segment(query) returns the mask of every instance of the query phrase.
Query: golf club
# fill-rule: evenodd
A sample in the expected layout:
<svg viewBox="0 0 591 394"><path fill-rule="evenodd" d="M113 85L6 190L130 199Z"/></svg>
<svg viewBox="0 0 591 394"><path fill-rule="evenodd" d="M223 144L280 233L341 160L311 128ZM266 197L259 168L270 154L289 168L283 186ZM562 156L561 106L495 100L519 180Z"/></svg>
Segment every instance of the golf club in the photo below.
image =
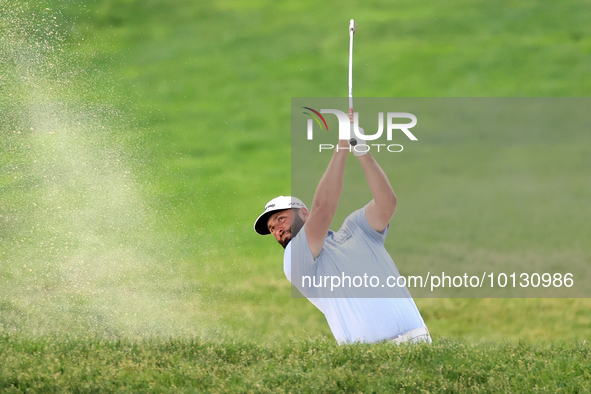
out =
<svg viewBox="0 0 591 394"><path fill-rule="evenodd" d="M353 100L353 94L352 90L353 86L352 74L353 62L353 37L357 27L355 21L351 18L349 25L349 35L350 39L349 52L349 76L348 80L349 94L349 108L350 128L352 137L349 142L351 146L357 146L357 141L354 136L354 123Z"/></svg>

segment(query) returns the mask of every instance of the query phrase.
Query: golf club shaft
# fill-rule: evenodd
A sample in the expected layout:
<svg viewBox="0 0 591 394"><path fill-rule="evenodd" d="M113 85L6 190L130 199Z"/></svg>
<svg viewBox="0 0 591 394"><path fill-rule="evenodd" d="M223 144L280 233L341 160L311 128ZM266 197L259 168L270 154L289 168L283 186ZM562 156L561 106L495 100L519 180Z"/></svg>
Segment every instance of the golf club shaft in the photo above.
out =
<svg viewBox="0 0 591 394"><path fill-rule="evenodd" d="M349 31L350 40L349 51L349 74L348 78L349 92L349 113L352 124L353 122L353 91L352 93L353 85L352 71L353 63L353 38L355 30L355 23L353 19L350 20Z"/></svg>

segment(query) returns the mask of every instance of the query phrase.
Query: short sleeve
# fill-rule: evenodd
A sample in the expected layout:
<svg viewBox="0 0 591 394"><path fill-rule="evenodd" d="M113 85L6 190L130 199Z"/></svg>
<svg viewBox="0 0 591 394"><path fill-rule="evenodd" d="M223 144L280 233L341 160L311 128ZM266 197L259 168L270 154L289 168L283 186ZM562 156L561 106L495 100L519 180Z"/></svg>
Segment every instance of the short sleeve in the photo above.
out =
<svg viewBox="0 0 591 394"><path fill-rule="evenodd" d="M321 299L315 298L313 297L314 293L311 289L304 289L299 286L303 272L313 270L315 269L316 263L309 248L304 228L303 226L299 233L287 244L284 254L284 272L288 280L314 305L322 312L324 313Z"/></svg>
<svg viewBox="0 0 591 394"><path fill-rule="evenodd" d="M299 233L287 245L284 252L284 272L288 280L292 283L292 267L295 266L295 270L301 274L302 270L302 267L307 266L314 263L314 260L308 245L304 228L303 226Z"/></svg>
<svg viewBox="0 0 591 394"><path fill-rule="evenodd" d="M390 223L383 232L375 231L370 225L367 220L365 212L368 205L365 205L364 207L354 212L346 218L344 224L343 222L343 227L347 228L348 226L353 225L358 227L362 229L364 233L372 237L382 244L384 244L386 236L389 230Z"/></svg>
<svg viewBox="0 0 591 394"><path fill-rule="evenodd" d="M301 229L298 233L291 241L290 244L292 245L291 250L292 257L292 261L297 261L297 263L301 263L306 264L314 263L314 259L308 244L307 240L307 236L304 225Z"/></svg>
<svg viewBox="0 0 591 394"><path fill-rule="evenodd" d="M296 236L290 241L286 248L284 259L284 270L285 268L285 262L288 258L290 262L290 277L288 277L293 284L295 279L296 288L299 282L297 278L300 278L305 275L313 275L317 267L316 262L310 250L307 240L307 236L305 230L305 226L303 226Z"/></svg>

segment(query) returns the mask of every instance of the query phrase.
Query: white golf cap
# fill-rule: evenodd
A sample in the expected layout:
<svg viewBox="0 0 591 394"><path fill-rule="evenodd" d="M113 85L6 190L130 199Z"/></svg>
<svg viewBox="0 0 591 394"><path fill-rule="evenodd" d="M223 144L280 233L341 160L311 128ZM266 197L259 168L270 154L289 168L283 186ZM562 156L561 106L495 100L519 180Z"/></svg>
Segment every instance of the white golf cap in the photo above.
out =
<svg viewBox="0 0 591 394"><path fill-rule="evenodd" d="M287 196L280 196L275 198L268 202L265 206L264 212L257 218L254 224L254 229L258 234L263 235L267 235L271 233L268 229L267 222L269 218L273 213L287 209L294 208L307 208L305 204L299 199L295 197Z"/></svg>

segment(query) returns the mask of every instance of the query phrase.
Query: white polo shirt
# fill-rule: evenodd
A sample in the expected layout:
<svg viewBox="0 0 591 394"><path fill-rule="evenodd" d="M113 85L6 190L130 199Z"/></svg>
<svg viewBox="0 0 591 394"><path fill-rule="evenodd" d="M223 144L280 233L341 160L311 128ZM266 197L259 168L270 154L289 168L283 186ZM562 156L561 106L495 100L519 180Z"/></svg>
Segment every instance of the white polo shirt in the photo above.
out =
<svg viewBox="0 0 591 394"><path fill-rule="evenodd" d="M289 281L317 307L325 316L332 332L339 344L358 342L375 342L393 337L409 330L425 326L424 322L407 288L401 287L390 288L384 285L386 277L399 277L398 270L383 244L389 227L382 233L373 230L367 221L364 207L352 213L344 222L342 227L336 232L329 231L321 253L314 259L308 245L304 226L286 247L284 255L284 271ZM367 273L364 285L357 287L359 280L351 284L346 278L353 278ZM382 282L375 288L367 284L368 276L377 276ZM339 282L344 278L342 287L331 288L331 280L336 284L337 279L328 279L327 283L325 278L338 277ZM292 282L292 264L295 275Z"/></svg>

